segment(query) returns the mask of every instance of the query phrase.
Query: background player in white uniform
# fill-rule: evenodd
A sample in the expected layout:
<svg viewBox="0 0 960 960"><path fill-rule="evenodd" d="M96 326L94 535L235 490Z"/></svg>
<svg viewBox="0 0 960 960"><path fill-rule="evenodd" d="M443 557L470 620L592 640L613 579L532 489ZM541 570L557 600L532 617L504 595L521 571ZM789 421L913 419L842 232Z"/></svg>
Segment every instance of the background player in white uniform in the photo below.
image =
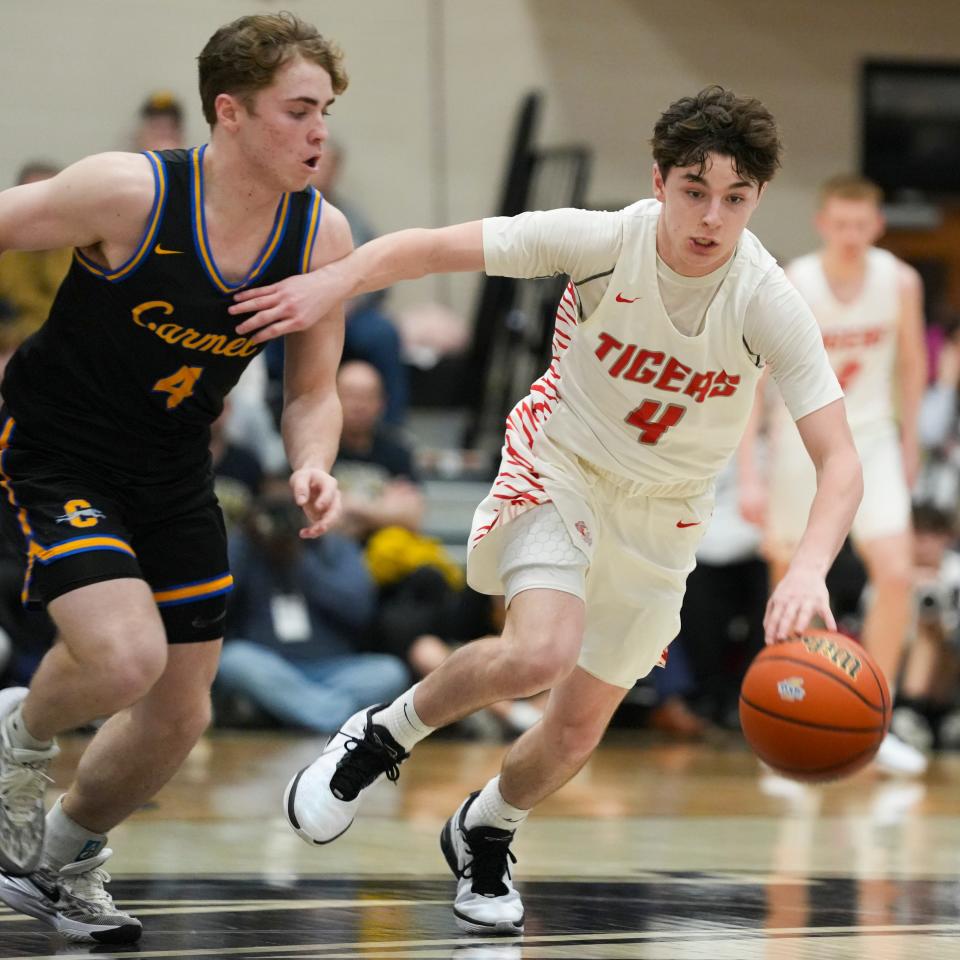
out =
<svg viewBox="0 0 960 960"><path fill-rule="evenodd" d="M823 184L816 222L824 247L789 263L786 274L816 315L832 366L844 390L848 418L863 468L864 496L852 526L853 540L867 570L871 598L863 630L863 641L894 688L911 610L912 582L910 494L919 463L918 415L926 378L926 356L923 333L921 280L915 270L888 252L873 246L884 230L879 187L858 177L840 176ZM770 454L766 491L757 490L756 471L746 464L745 508L753 520L762 520L762 506L766 499L766 548L774 584L785 574L792 552L801 538L805 516L817 489L814 471L787 420L785 407L771 402ZM927 765L923 754L889 734L877 756L878 765L895 772L921 774ZM748 458L751 443L743 445Z"/></svg>
<svg viewBox="0 0 960 960"><path fill-rule="evenodd" d="M847 427L839 385L830 370L813 317L770 256L745 228L780 160L775 122L763 105L713 86L668 108L655 126L653 185L656 198L613 213L564 210L485 220L433 231L408 230L373 241L331 269L240 296L236 313L258 311L237 330L269 337L314 323L323 304L433 271L467 270L526 277L565 272L572 278L558 308L552 364L508 418L501 472L475 518L467 576L478 589L505 594L509 604L504 635L468 644L391 705L362 711L347 722L315 763L297 775L286 790L287 817L301 835L310 842L328 843L350 827L363 789L384 773L393 780L412 746L437 728L499 699L552 690L543 720L512 745L499 776L465 801L443 829L442 849L459 883L454 909L460 925L471 931L514 932L523 929L523 908L508 871L509 842L530 809L572 777L588 759L629 687L655 665L677 632L685 580L711 509L713 481L739 440L764 362L775 371L820 476L820 491L796 559L767 607L766 630L771 642L803 627L815 613L832 623L823 577L845 535L861 493L860 469Z"/></svg>

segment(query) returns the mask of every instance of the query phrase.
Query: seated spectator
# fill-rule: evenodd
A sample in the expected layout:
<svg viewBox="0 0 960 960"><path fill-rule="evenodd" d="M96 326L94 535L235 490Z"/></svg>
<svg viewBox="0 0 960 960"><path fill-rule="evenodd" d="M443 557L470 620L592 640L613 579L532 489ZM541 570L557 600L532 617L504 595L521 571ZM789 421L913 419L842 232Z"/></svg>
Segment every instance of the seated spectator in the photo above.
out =
<svg viewBox="0 0 960 960"><path fill-rule="evenodd" d="M223 512L228 531L232 533L235 527L246 519L261 490L264 478L264 471L259 460L247 449L232 442L228 435L228 424L231 416L232 404L229 396L225 401L221 415L211 426L211 437L210 446L212 467L215 479L215 491Z"/></svg>
<svg viewBox="0 0 960 960"><path fill-rule="evenodd" d="M343 411L343 426L340 448L333 470L341 489L344 511L341 531L363 542L375 531L392 526L400 526L412 531L420 530L424 509L423 495L419 489L411 451L389 431L384 422L385 396L382 381L376 368L367 362L355 360L344 363L338 372L337 385Z"/></svg>
<svg viewBox="0 0 960 960"><path fill-rule="evenodd" d="M277 476L288 471L289 466L279 427L279 416L282 412L282 393L277 397L278 413L275 418L268 394L271 386L264 357L260 355L253 358L244 371L230 395L230 409L226 424L226 435L229 442L247 450L257 458L265 473Z"/></svg>
<svg viewBox="0 0 960 960"><path fill-rule="evenodd" d="M926 750L938 745L960 746L960 715L953 711L957 705L960 674L960 553L956 552L956 531L952 513L930 504L917 504L913 509L915 598L912 638L907 647L896 693L892 728L899 737L919 749Z"/></svg>
<svg viewBox="0 0 960 960"><path fill-rule="evenodd" d="M185 147L183 123L183 109L180 103L171 92L162 90L151 93L140 108L138 125L133 137L135 151L178 149Z"/></svg>
<svg viewBox="0 0 960 960"><path fill-rule="evenodd" d="M377 649L392 653L406 662L414 680L421 679L441 664L456 646L488 635L501 633L504 625L504 599L478 593L460 583L452 583L450 573L445 567L426 564L394 582L382 585L373 637ZM541 717L544 696L526 700L504 701L493 704L480 714L460 722L460 729L470 735L516 736L533 726Z"/></svg>
<svg viewBox="0 0 960 960"><path fill-rule="evenodd" d="M328 734L364 705L391 700L408 685L407 671L402 661L392 655L358 652L359 638L369 629L375 614L376 588L364 564L361 548L354 541L332 532L314 542L299 538L302 515L290 502L286 484L273 484L268 489L249 521L245 535L234 535L230 545L235 587L229 602L225 645L214 691L221 722L242 707L251 705L282 724Z"/></svg>
<svg viewBox="0 0 960 960"><path fill-rule="evenodd" d="M0 255L0 301L4 301L13 316L4 321L14 332L18 343L40 328L46 320L57 291L70 266L72 252L70 248L43 251L9 250ZM50 179L60 171L55 165L41 161L31 161L22 168L16 182L18 186Z"/></svg>
<svg viewBox="0 0 960 960"><path fill-rule="evenodd" d="M385 390L384 420L395 427L405 423L409 400L408 373L403 361L400 336L397 328L384 311L383 302L387 295L387 291L375 291L355 298L346 304L346 324L343 360L366 360L379 371ZM312 179L312 184L345 215L350 225L355 247L375 238L376 234L360 210L339 192L337 185L343 168L344 152L341 146L328 140L324 146L317 172Z"/></svg>

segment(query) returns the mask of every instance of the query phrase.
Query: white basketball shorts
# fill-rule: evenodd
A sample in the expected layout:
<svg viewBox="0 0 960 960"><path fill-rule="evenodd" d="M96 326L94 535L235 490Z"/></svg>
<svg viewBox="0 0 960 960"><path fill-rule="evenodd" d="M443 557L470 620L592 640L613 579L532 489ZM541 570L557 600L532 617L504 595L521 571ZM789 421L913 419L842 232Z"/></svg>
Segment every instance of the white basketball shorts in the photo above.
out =
<svg viewBox="0 0 960 960"><path fill-rule="evenodd" d="M579 595L585 601L585 632L578 665L605 682L628 689L661 661L665 650L679 632L681 606L687 577L695 565L695 552L714 506L712 491L687 498L648 497L579 465L566 470L563 479L546 488L556 496L497 523L498 531L489 544L477 544L468 558L468 582L481 592L504 592L508 605L519 592L538 587ZM475 531L488 515L480 505Z"/></svg>

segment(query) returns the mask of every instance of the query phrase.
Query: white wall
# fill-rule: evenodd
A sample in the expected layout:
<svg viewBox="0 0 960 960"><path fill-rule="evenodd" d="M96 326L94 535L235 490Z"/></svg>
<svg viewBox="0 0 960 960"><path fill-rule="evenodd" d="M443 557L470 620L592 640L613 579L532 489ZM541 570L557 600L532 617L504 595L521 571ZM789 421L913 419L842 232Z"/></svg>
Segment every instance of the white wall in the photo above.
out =
<svg viewBox="0 0 960 960"><path fill-rule="evenodd" d="M0 5L0 184L10 183L24 159L43 156L64 164L97 150L125 148L138 105L148 90L169 87L189 106L189 139L200 142L205 133L196 90L195 57L215 27L241 14L289 8L341 42L352 85L334 108L333 132L349 149L343 189L381 230L477 217L493 209L517 100L532 87L548 93L542 136L546 142L588 141L597 156L590 200L596 204L623 202L649 193L649 136L655 116L670 101L714 81L762 98L779 118L788 152L785 166L757 215L753 227L777 255L792 256L814 242L809 220L812 191L820 179L857 163L857 66L864 55L954 58L960 56L960 5L953 0L842 0L830 4L799 0L688 0L680 5L642 0L291 0L280 3L250 0L1 0ZM469 311L476 280L424 280L397 293L397 303L438 295Z"/></svg>

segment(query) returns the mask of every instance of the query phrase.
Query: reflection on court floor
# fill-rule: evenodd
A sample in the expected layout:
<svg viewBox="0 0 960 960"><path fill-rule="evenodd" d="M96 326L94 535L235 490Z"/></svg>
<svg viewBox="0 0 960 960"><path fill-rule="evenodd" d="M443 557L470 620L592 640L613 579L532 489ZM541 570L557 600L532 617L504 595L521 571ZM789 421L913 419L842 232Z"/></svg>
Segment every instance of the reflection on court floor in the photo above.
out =
<svg viewBox="0 0 960 960"><path fill-rule="evenodd" d="M67 944L34 920L0 909L0 958L86 956L269 958L582 958L824 960L912 960L960 956L960 838L959 761L942 758L924 783L882 780L869 770L842 784L819 788L801 786L766 775L736 739L698 746L672 746L641 735L617 734L578 777L531 819L516 843L518 884L527 908L527 929L520 939L485 940L459 933L449 907L454 888L436 842L441 825L465 792L483 782L496 769L501 748L445 741L421 745L397 785L379 783L353 829L333 846L314 850L293 835L280 816L279 794L289 772L311 758L321 741L258 735L210 737L199 746L175 781L150 805L111 835L114 897L144 921L144 938L134 950ZM55 776L66 783L83 742L68 740Z"/></svg>

